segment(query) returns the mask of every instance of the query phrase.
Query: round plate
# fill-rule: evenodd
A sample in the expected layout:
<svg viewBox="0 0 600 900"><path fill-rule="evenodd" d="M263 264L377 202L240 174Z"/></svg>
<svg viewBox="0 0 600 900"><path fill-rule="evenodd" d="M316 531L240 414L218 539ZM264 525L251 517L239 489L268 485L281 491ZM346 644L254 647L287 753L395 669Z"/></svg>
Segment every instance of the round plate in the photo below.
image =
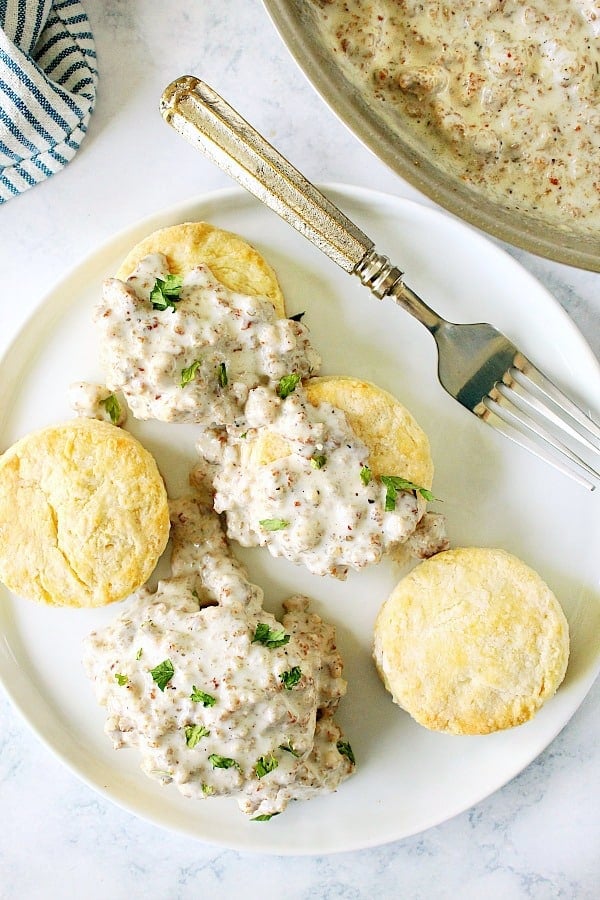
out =
<svg viewBox="0 0 600 900"><path fill-rule="evenodd" d="M501 202L468 185L448 167L442 167L436 148L428 145L415 131L408 117L394 111L376 98L375 92L366 87L360 89L350 81L334 53L330 52L322 36L318 21L318 4L304 0L262 0L265 8L289 51L317 91L334 112L366 146L394 171L423 193L448 210L492 235L536 254L586 269L600 271L600 239L597 231L573 221L559 224L523 210L511 210Z"/></svg>
<svg viewBox="0 0 600 900"><path fill-rule="evenodd" d="M3 448L31 429L70 418L65 392L73 380L102 380L91 314L103 277L113 272L132 245L155 228L188 220L205 220L238 233L259 249L278 271L290 315L301 311L324 361L323 372L354 375L375 382L400 397L429 434L436 468L434 491L447 518L452 543L504 547L538 570L562 602L571 627L572 653L565 683L533 721L513 730L484 737L455 737L428 732L395 706L377 678L369 651L376 612L404 571L392 562L350 576L346 582L316 577L260 549L240 552L253 580L266 588L266 606L276 613L283 598L299 591L313 597L315 611L336 624L349 688L337 714L358 759L356 774L331 795L290 805L284 814L267 823L249 822L233 800L190 801L142 775L135 750L114 751L103 731L104 716L80 665L81 640L88 632L119 615L123 604L96 610L57 609L37 605L0 590L0 677L13 701L42 740L82 779L118 804L158 825L227 847L285 854L323 853L361 848L408 836L457 814L506 783L544 749L578 707L597 673L600 660L599 559L589 548L600 546L598 499L501 437L448 397L437 382L435 345L427 331L391 302L380 302L248 194L235 190L205 196L161 213L120 234L66 276L46 298L0 362L0 433ZM330 187L325 191L407 274L407 282L445 316L456 321L493 321L573 394L590 404L600 395L600 373L593 355L563 310L532 277L502 251L458 221L409 201L354 188ZM129 421L128 426L155 454L172 496L184 492L194 456L194 427Z"/></svg>

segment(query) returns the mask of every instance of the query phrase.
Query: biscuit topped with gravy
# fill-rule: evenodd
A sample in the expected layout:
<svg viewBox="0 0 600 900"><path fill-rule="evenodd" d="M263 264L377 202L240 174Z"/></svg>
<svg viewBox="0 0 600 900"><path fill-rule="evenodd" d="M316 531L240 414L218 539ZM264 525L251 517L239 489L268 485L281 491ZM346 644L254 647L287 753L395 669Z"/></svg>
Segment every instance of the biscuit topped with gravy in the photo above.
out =
<svg viewBox="0 0 600 900"><path fill-rule="evenodd" d="M279 385L276 393L259 389L251 392L246 407L245 431L226 442L214 438L197 442L202 457L214 466L214 509L226 517L228 535L244 546L266 546L273 556L281 556L317 574L344 578L349 570L379 563L383 555L401 546L420 558L448 547L443 517L426 511L427 500L432 498L433 465L427 436L407 409L396 398L375 384L347 376L314 377L301 384L299 376L290 376Z"/></svg>
<svg viewBox="0 0 600 900"><path fill-rule="evenodd" d="M305 378L320 368L320 357L309 342L307 328L297 319L286 317L283 296L273 269L254 248L236 235L202 222L172 226L153 233L133 248L120 267L116 277L106 279L94 313L100 344L100 362L107 388L113 392L121 391L132 415L138 419L154 419L167 422L197 424L203 429L236 425L244 430L244 408L250 391L259 386L274 386L291 371Z"/></svg>

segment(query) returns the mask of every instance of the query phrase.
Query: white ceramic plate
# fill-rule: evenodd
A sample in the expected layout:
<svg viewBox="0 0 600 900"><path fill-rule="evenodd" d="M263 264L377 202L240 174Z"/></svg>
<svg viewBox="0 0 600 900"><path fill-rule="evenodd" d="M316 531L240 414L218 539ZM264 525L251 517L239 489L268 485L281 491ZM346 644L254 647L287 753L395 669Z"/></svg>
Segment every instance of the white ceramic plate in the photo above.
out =
<svg viewBox="0 0 600 900"><path fill-rule="evenodd" d="M3 448L31 429L71 417L65 398L68 385L75 380L102 380L90 314L104 276L113 272L130 247L156 227L199 218L238 232L261 250L278 271L290 314L303 311L327 373L352 374L375 382L402 398L429 434L436 467L435 494L442 499L453 543L504 547L537 569L562 601L571 626L572 654L567 677L559 692L528 725L486 737L451 737L428 732L395 707L379 682L369 657L373 617L403 571L390 562L351 577L344 584L316 577L261 550L242 552L253 580L265 586L268 607L276 612L282 599L299 590L314 598L315 610L336 624L350 689L338 713L358 760L357 773L334 794L292 806L269 824L247 821L232 800L189 801L143 776L135 751L114 751L103 731L104 716L79 665L81 637L121 612L119 605L98 610L51 609L14 597L2 588L0 611L0 676L9 695L42 740L83 780L121 806L161 826L228 847L285 854L323 853L361 848L408 836L450 818L503 785L545 748L578 707L596 675L600 662L599 523L597 498L506 441L451 400L437 384L435 346L428 332L390 302L380 303L274 215L236 189L206 196L162 213L117 236L66 277L43 301L0 364L0 438ZM450 320L491 321L513 338L534 361L590 406L600 394L600 372L591 351L559 305L511 258L463 224L420 205L355 188L329 187L328 194L375 240L378 248L407 270L407 282ZM172 496L184 490L193 454L193 427L129 422L129 426L156 455Z"/></svg>

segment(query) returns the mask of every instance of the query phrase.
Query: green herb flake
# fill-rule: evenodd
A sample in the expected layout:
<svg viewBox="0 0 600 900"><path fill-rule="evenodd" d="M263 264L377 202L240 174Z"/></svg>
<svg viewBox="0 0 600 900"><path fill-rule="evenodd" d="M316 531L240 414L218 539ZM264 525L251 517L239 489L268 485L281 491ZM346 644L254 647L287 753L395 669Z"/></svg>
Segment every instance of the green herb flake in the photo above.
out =
<svg viewBox="0 0 600 900"><path fill-rule="evenodd" d="M398 491L411 491L420 493L426 501L431 501L436 499L431 491L398 476L381 475L381 481L386 488L386 492L385 511L393 511L395 508Z"/></svg>
<svg viewBox="0 0 600 900"><path fill-rule="evenodd" d="M278 812L268 814L261 814L253 818L249 821L264 822L270 821L274 817L281 814Z"/></svg>
<svg viewBox="0 0 600 900"><path fill-rule="evenodd" d="M121 415L121 408L118 400L115 394L111 394L101 401L101 404L108 414L112 424L117 424Z"/></svg>
<svg viewBox="0 0 600 900"><path fill-rule="evenodd" d="M271 752L268 755L259 757L254 767L255 773L259 779L273 771L278 767L278 760Z"/></svg>
<svg viewBox="0 0 600 900"><path fill-rule="evenodd" d="M221 362L218 367L218 374L217 374L219 385L222 387L226 387L228 383L228 376L225 362Z"/></svg>
<svg viewBox="0 0 600 900"><path fill-rule="evenodd" d="M283 750L283 751L291 753L294 757L299 758L300 754L296 751L291 742L288 742L288 744L283 744L279 745L279 749Z"/></svg>
<svg viewBox="0 0 600 900"><path fill-rule="evenodd" d="M354 754L350 745L347 741L341 740L337 742L336 746L340 754L348 759L352 765L356 765Z"/></svg>
<svg viewBox="0 0 600 900"><path fill-rule="evenodd" d="M210 735L210 731L205 726L200 724L201 725L189 725L185 726L186 745L190 748L194 748L203 737Z"/></svg>
<svg viewBox="0 0 600 900"><path fill-rule="evenodd" d="M164 692L166 685L170 681L174 674L174 668L172 662L168 659L165 660L152 669L150 671L151 676L156 683L160 690Z"/></svg>
<svg viewBox="0 0 600 900"><path fill-rule="evenodd" d="M195 379L196 373L198 369L201 364L201 360L197 359L189 366L182 369L180 381L180 386L183 388L188 384Z"/></svg>
<svg viewBox="0 0 600 900"><path fill-rule="evenodd" d="M284 399L290 395L295 389L300 381L300 374L292 373L282 377L279 382L277 388L277 393L280 398Z"/></svg>
<svg viewBox="0 0 600 900"><path fill-rule="evenodd" d="M230 758L218 755L219 754L211 754L208 758L209 762L212 764L213 768L217 768L228 769L236 766L239 770L239 765L235 759Z"/></svg>
<svg viewBox="0 0 600 900"><path fill-rule="evenodd" d="M324 467L326 463L326 459L327 459L325 455L315 455L311 457L311 466L316 469L320 469Z"/></svg>
<svg viewBox="0 0 600 900"><path fill-rule="evenodd" d="M197 702L202 703L204 707L211 707L215 705L216 701L215 697L199 689L194 685L192 687L192 691L190 698L193 702Z"/></svg>
<svg viewBox="0 0 600 900"><path fill-rule="evenodd" d="M271 649L279 647L288 643L290 639L290 635L281 630L272 630L267 623L258 623L251 643L260 643Z"/></svg>
<svg viewBox="0 0 600 900"><path fill-rule="evenodd" d="M301 668L298 666L294 666L290 670L282 672L279 677L285 689L290 690L299 682L302 676Z"/></svg>
<svg viewBox="0 0 600 900"><path fill-rule="evenodd" d="M363 466L360 471L360 477L362 482L366 487L372 479L372 474L371 469L367 466Z"/></svg>
<svg viewBox="0 0 600 900"><path fill-rule="evenodd" d="M276 531L284 529L289 526L289 522L285 520L277 518L269 518L260 520L258 521L261 527L268 531Z"/></svg>
<svg viewBox="0 0 600 900"><path fill-rule="evenodd" d="M143 648L139 648L136 654L136 655L135 659L138 661L140 660L143 654Z"/></svg>
<svg viewBox="0 0 600 900"><path fill-rule="evenodd" d="M215 788L212 786L205 783L202 783L201 787L202 791L205 796L209 796L214 794Z"/></svg>
<svg viewBox="0 0 600 900"><path fill-rule="evenodd" d="M118 673L115 673L115 679L120 687L126 685L129 681L129 679L127 675Z"/></svg>
<svg viewBox="0 0 600 900"><path fill-rule="evenodd" d="M154 310L165 310L170 307L173 312L175 309L175 303L179 301L183 283L183 279L181 276L169 274L165 279L157 278L150 294L150 299Z"/></svg>

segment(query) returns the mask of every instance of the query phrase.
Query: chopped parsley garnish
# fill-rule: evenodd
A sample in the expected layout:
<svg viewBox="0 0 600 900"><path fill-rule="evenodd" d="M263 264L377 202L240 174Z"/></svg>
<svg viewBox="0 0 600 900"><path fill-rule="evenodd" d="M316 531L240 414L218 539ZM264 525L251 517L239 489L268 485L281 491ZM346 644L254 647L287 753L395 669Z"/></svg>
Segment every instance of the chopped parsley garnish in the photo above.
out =
<svg viewBox="0 0 600 900"><path fill-rule="evenodd" d="M199 689L194 685L192 687L192 692L189 698L194 702L198 702L202 703L204 707L211 707L215 705L216 701L215 697Z"/></svg>
<svg viewBox="0 0 600 900"><path fill-rule="evenodd" d="M119 685L119 686L123 686L129 682L129 679L127 675L118 673L115 673L115 679Z"/></svg>
<svg viewBox="0 0 600 900"><path fill-rule="evenodd" d="M279 677L285 689L290 690L299 682L302 676L301 668L298 666L294 666L290 670L282 672Z"/></svg>
<svg viewBox="0 0 600 900"><path fill-rule="evenodd" d="M367 466L363 466L360 471L360 477L362 482L365 486L369 484L372 478L372 474L371 469Z"/></svg>
<svg viewBox="0 0 600 900"><path fill-rule="evenodd" d="M288 317L291 321L293 321L300 322L304 316L305 315L305 311L304 311L297 313Z"/></svg>
<svg viewBox="0 0 600 900"><path fill-rule="evenodd" d="M195 379L196 373L201 363L201 359L197 359L189 366L182 369L180 381L180 385L182 388Z"/></svg>
<svg viewBox="0 0 600 900"><path fill-rule="evenodd" d="M284 399L290 395L295 389L300 381L300 375L292 372L291 374L283 376L279 381L277 388L277 393L280 398Z"/></svg>
<svg viewBox="0 0 600 900"><path fill-rule="evenodd" d="M325 455L315 455L311 457L311 466L316 469L320 469L324 467L327 459Z"/></svg>
<svg viewBox="0 0 600 900"><path fill-rule="evenodd" d="M260 643L271 649L279 647L288 643L290 639L290 635L281 630L272 630L267 623L258 623L251 643Z"/></svg>
<svg viewBox="0 0 600 900"><path fill-rule="evenodd" d="M157 278L150 294L150 298L154 310L165 310L170 307L173 312L175 309L175 303L179 301L183 283L183 277L176 275L168 274L165 279Z"/></svg>
<svg viewBox="0 0 600 900"><path fill-rule="evenodd" d="M136 655L135 659L139 661L141 659L143 652L143 648L139 648L136 654Z"/></svg>
<svg viewBox="0 0 600 900"><path fill-rule="evenodd" d="M201 738L210 734L210 731L205 726L200 724L201 725L189 725L185 726L186 745L190 748L194 748Z"/></svg>
<svg viewBox="0 0 600 900"><path fill-rule="evenodd" d="M288 744L283 744L279 745L279 749L291 753L294 757L298 758L300 755L293 747L292 743L288 741Z"/></svg>
<svg viewBox="0 0 600 900"><path fill-rule="evenodd" d="M101 404L109 415L112 424L116 424L119 420L121 413L121 408L115 393L111 394L101 401Z"/></svg>
<svg viewBox="0 0 600 900"><path fill-rule="evenodd" d="M341 740L337 742L336 746L340 754L348 759L352 765L355 765L355 759L354 754L350 745L347 741Z"/></svg>
<svg viewBox="0 0 600 900"><path fill-rule="evenodd" d="M271 752L268 755L259 757L254 767L254 771L259 779L271 772L278 767L278 760Z"/></svg>
<svg viewBox="0 0 600 900"><path fill-rule="evenodd" d="M268 821L274 817L280 814L279 812L268 814L261 814L257 816L252 818L251 821L264 822Z"/></svg>
<svg viewBox="0 0 600 900"><path fill-rule="evenodd" d="M218 367L218 382L221 387L226 387L228 383L228 376L225 362L221 362Z"/></svg>
<svg viewBox="0 0 600 900"><path fill-rule="evenodd" d="M172 662L168 658L149 671L160 690L164 692L166 685L170 681L174 674L174 668Z"/></svg>
<svg viewBox="0 0 600 900"><path fill-rule="evenodd" d="M277 518L269 518L260 520L258 521L261 527L268 531L276 531L284 529L289 525L289 522L285 520Z"/></svg>
<svg viewBox="0 0 600 900"><path fill-rule="evenodd" d="M208 758L209 762L212 764L213 768L219 768L228 769L234 767L239 768L239 765L235 759L230 758L218 755L219 754L211 754Z"/></svg>
<svg viewBox="0 0 600 900"><path fill-rule="evenodd" d="M386 488L385 511L393 511L395 507L397 495L399 491L411 491L420 493L426 501L430 501L436 499L430 490L426 489L398 476L381 475L381 480Z"/></svg>
<svg viewBox="0 0 600 900"><path fill-rule="evenodd" d="M214 794L214 787L205 783L202 783L201 787L204 795L207 796Z"/></svg>

